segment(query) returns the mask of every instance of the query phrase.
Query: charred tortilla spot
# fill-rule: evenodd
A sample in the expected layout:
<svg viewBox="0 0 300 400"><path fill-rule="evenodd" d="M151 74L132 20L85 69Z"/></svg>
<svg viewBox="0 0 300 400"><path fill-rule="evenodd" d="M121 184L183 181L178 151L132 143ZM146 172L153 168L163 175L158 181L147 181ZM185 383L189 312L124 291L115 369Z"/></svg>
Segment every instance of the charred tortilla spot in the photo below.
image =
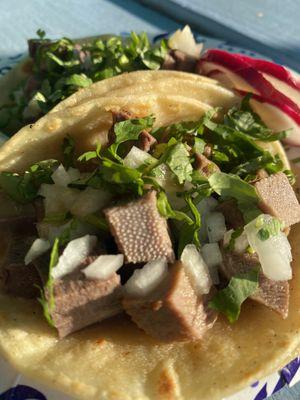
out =
<svg viewBox="0 0 300 400"><path fill-rule="evenodd" d="M121 206L114 207L104 210L105 215L112 233L118 246L120 252L125 255L125 263L137 263L150 261L160 257L166 257L169 262L173 262L175 258L170 237L169 236L167 222L158 212L156 202L156 192L151 191L140 199Z"/></svg>
<svg viewBox="0 0 300 400"><path fill-rule="evenodd" d="M159 377L158 387L158 391L161 396L165 399L173 399L176 391L176 383L171 375L169 374L167 369L163 369Z"/></svg>

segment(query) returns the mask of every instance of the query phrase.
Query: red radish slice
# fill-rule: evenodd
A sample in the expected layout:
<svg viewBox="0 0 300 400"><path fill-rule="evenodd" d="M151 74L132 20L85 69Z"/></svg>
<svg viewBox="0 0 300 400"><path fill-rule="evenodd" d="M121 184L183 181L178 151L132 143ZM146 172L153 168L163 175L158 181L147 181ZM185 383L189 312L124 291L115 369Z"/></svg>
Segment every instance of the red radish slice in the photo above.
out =
<svg viewBox="0 0 300 400"><path fill-rule="evenodd" d="M263 75L244 61L241 55L229 53L225 51L216 49L211 49L206 52L199 61L199 67L200 71L204 62L206 63L206 71L208 68L207 63L213 63L212 69L220 69L228 74L230 79L232 74L238 75L244 81L251 86L251 90L245 88L244 82L239 81L235 78L235 83L240 82L240 83L236 88L240 90L249 91L256 93L258 93L266 99L272 99L279 104L285 104L296 111L300 116L300 109L296 103L282 93L275 89L273 85L265 79ZM243 84L243 88L241 88L241 84Z"/></svg>
<svg viewBox="0 0 300 400"><path fill-rule="evenodd" d="M294 74L285 67L281 65L277 64L273 62L261 59L258 59L242 55L241 58L251 66L259 71L267 74L274 77L292 87L296 89L296 90L300 90L300 77Z"/></svg>
<svg viewBox="0 0 300 400"><path fill-rule="evenodd" d="M250 104L252 108L260 117L268 127L276 132L284 130L289 130L289 136L283 141L293 146L300 146L300 115L296 113L285 104L279 105L275 102L269 99L267 100L262 97L254 94L250 100ZM244 95L247 93L241 93L240 94Z"/></svg>
<svg viewBox="0 0 300 400"><path fill-rule="evenodd" d="M247 83L247 81L237 74L229 69L219 64L213 62L207 61L200 59L198 66L198 71L199 73L210 77L216 79L216 74L218 70L218 74L223 74L222 78L221 83L224 81L229 83L225 86L233 87L246 92L250 92L259 94L259 92L255 90L255 88Z"/></svg>

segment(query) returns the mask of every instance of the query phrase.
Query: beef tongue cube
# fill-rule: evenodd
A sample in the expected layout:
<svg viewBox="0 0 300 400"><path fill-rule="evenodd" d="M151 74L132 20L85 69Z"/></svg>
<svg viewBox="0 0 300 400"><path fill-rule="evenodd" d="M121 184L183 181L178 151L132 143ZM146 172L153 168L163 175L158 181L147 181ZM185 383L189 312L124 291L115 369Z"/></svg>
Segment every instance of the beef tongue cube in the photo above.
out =
<svg viewBox="0 0 300 400"><path fill-rule="evenodd" d="M188 72L194 72L196 68L196 66L198 59L179 50L170 50L165 59L163 64L162 65L162 69L169 70L176 70Z"/></svg>
<svg viewBox="0 0 300 400"><path fill-rule="evenodd" d="M161 341L191 341L201 339L207 330L212 327L217 317L216 311L208 308L207 305L211 295L198 296L194 290L181 262L177 262L171 266L168 276L165 281L160 284L160 286L147 295L142 297L131 297L125 294L123 301L123 305L125 310L136 324L148 334Z"/></svg>
<svg viewBox="0 0 300 400"><path fill-rule="evenodd" d="M121 293L120 276L114 272L107 280L93 279L87 279L80 271L76 271L63 278L56 280L54 284L54 311L52 311L52 317L60 338L62 338L76 331L115 315L122 311L121 300ZM81 265L85 267L92 261L92 257Z"/></svg>
<svg viewBox="0 0 300 400"><path fill-rule="evenodd" d="M294 191L287 177L284 173L280 172L258 181L254 185L260 198L260 202L259 206L264 213L272 215L285 223L285 227L288 227L300 221L300 207Z"/></svg>
<svg viewBox="0 0 300 400"><path fill-rule="evenodd" d="M234 252L222 248L223 263L220 267L222 272L228 280L229 279L238 273L245 273L254 268L260 268L259 274L258 289L250 298L262 304L275 311L284 318L288 317L289 301L289 285L288 281L275 281L268 278L262 272L257 254L241 253L242 254Z"/></svg>
<svg viewBox="0 0 300 400"><path fill-rule="evenodd" d="M149 152L152 146L157 142L155 138L148 132L145 130L144 130L140 133L138 141L138 147L142 150L146 152Z"/></svg>
<svg viewBox="0 0 300 400"><path fill-rule="evenodd" d="M114 207L104 210L105 215L109 225L111 233L114 237L120 252L124 254L126 263L143 263L162 257L166 257L169 262L173 262L175 257L170 237L168 231L167 221L158 212L156 201L156 191L151 191L138 200L130 202L124 205Z"/></svg>
<svg viewBox="0 0 300 400"><path fill-rule="evenodd" d="M25 265L24 258L35 238L31 237L24 238L23 236L10 235L10 236L5 257L0 268L0 287L6 292L14 296L28 298L36 298L39 294L39 290L37 286L41 287L42 285L38 272L33 264Z"/></svg>

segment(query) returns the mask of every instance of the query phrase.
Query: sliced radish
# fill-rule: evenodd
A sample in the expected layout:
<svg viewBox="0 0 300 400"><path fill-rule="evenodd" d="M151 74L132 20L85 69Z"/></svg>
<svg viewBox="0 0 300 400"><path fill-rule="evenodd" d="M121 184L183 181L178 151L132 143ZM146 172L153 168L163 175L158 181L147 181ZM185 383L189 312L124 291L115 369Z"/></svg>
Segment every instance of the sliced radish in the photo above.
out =
<svg viewBox="0 0 300 400"><path fill-rule="evenodd" d="M120 254L116 255L101 255L86 268L81 271L89 279L95 279L104 280L108 279L111 275L121 268L124 262L124 254Z"/></svg>
<svg viewBox="0 0 300 400"><path fill-rule="evenodd" d="M284 142L289 144L293 146L300 146L300 116L291 109L286 105L284 104L280 106L275 102L273 102L271 98L267 100L257 95L253 95L250 101L250 104L252 108L260 117L267 126L276 132L276 131L289 130L289 134L287 138L284 139Z"/></svg>
<svg viewBox="0 0 300 400"><path fill-rule="evenodd" d="M231 89L235 87L234 83L230 78L228 74L223 71L222 71L219 69L214 69L212 70L206 74L209 77L219 82L224 86Z"/></svg>
<svg viewBox="0 0 300 400"><path fill-rule="evenodd" d="M61 278L70 273L74 271L91 252L95 246L97 242L97 237L95 236L87 235L80 238L72 240L73 241L69 242L62 254L59 258L57 265L52 269L51 275L53 279L57 279Z"/></svg>
<svg viewBox="0 0 300 400"><path fill-rule="evenodd" d="M263 75L258 70L254 68L247 62L243 60L242 56L238 54L234 54L218 49L211 49L204 54L199 61L199 65L200 71L202 63L213 63L212 69L219 69L230 74L228 78L232 79L233 74L237 75L243 80L241 81L234 78L235 86L238 90L250 91L261 95L266 99L272 99L280 104L279 105L283 104L287 105L300 115L300 109L297 104L284 94L275 89L273 85L265 79ZM245 81L252 89L246 88L245 90Z"/></svg>
<svg viewBox="0 0 300 400"><path fill-rule="evenodd" d="M125 290L129 295L141 297L146 295L150 293L167 277L168 273L168 266L166 258L160 258L149 262L141 269L136 269L130 279L126 283L124 287Z"/></svg>
<svg viewBox="0 0 300 400"><path fill-rule="evenodd" d="M254 58L247 56L241 54L241 58L259 71L267 74L285 83L291 87L295 88L296 90L300 90L300 80L298 76L290 71L290 70L283 66L267 60Z"/></svg>
<svg viewBox="0 0 300 400"><path fill-rule="evenodd" d="M186 272L190 279L195 291L199 295L210 293L209 292L212 285L212 280L210 274L209 269L201 255L194 244L190 244L185 246L180 259L185 268Z"/></svg>
<svg viewBox="0 0 300 400"><path fill-rule="evenodd" d="M25 265L27 265L31 263L32 261L40 256L50 249L51 245L49 241L47 240L38 238L38 239L35 240L27 253L25 257Z"/></svg>

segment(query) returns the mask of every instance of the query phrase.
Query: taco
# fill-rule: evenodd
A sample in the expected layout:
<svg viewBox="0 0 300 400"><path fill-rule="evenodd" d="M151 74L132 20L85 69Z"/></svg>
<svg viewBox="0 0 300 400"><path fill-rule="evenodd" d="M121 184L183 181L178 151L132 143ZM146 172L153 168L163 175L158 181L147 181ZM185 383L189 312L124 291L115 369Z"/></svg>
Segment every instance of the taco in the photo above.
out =
<svg viewBox="0 0 300 400"><path fill-rule="evenodd" d="M154 72L136 72L144 84L129 82L130 74L112 79L110 92L103 93L99 83L73 95L72 103L51 112L33 124L23 128L0 148L1 236L0 348L5 357L21 372L80 399L221 399L283 365L298 352L300 339L300 323L298 312L300 304L297 238L299 233L300 207L292 187L294 177L279 141L284 134L271 132L251 109L248 97L242 99L213 83L200 81L194 75Z"/></svg>

